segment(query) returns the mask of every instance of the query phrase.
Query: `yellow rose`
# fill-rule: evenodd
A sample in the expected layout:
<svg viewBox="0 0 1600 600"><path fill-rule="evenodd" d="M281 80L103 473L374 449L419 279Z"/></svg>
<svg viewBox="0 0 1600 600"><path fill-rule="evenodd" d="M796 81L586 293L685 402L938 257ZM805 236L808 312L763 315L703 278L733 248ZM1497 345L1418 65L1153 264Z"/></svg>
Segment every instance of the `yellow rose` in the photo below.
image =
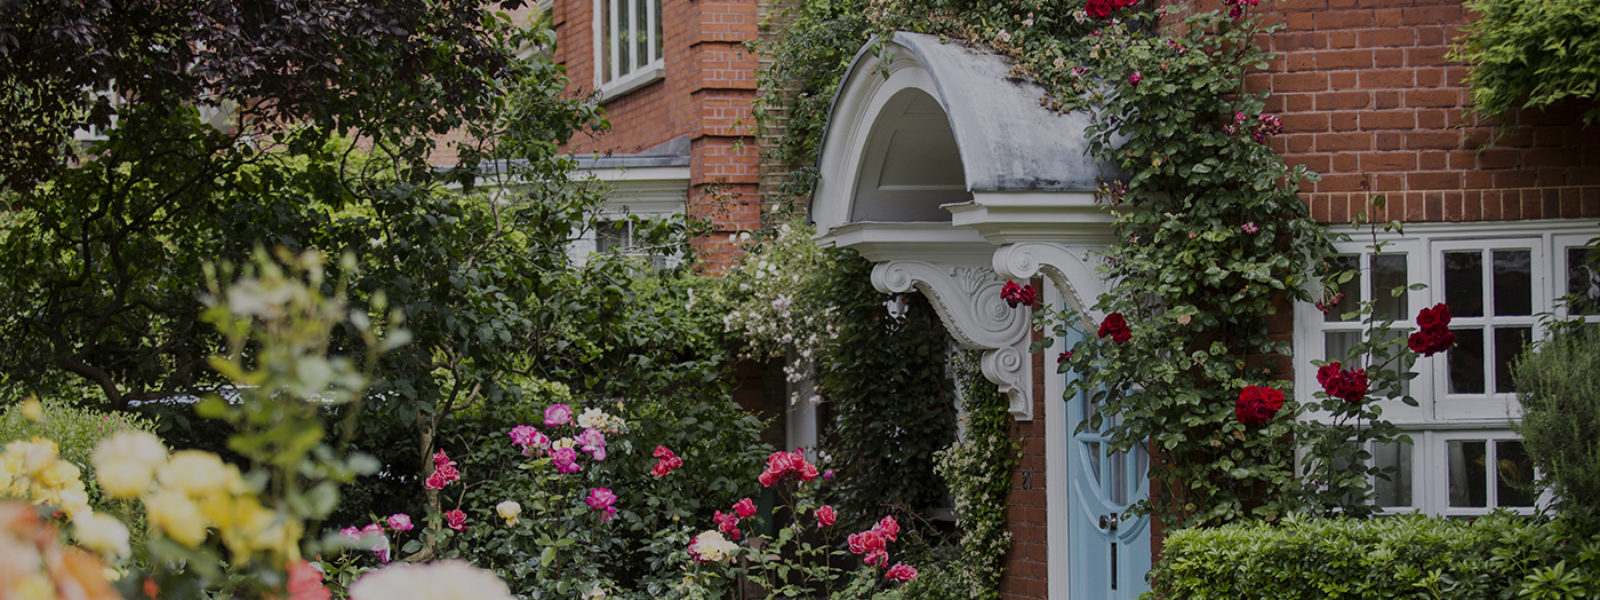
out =
<svg viewBox="0 0 1600 600"><path fill-rule="evenodd" d="M27 442L15 441L6 445L6 453L20 457L20 464L19 473L37 479L41 472L55 463L57 458L57 446L52 440L36 437Z"/></svg>
<svg viewBox="0 0 1600 600"><path fill-rule="evenodd" d="M102 514L91 514L80 520L75 521L74 535L79 544L108 558L125 558L130 555L129 530L116 518Z"/></svg>
<svg viewBox="0 0 1600 600"><path fill-rule="evenodd" d="M230 482L227 469L219 457L212 453L195 450L183 450L173 454L158 471L158 482L165 488L183 491L194 497L201 497L224 490Z"/></svg>
<svg viewBox="0 0 1600 600"><path fill-rule="evenodd" d="M167 460L167 450L163 443L155 435L142 431L124 431L116 434L104 440L97 446L91 461L97 471L106 470L111 466L124 467L132 465L140 466L153 472Z"/></svg>
<svg viewBox="0 0 1600 600"><path fill-rule="evenodd" d="M516 524L521 510L520 504L514 501L508 500L500 503L496 506L497 514L506 521L508 526Z"/></svg>
<svg viewBox="0 0 1600 600"><path fill-rule="evenodd" d="M21 405L20 409L22 416L29 420L36 422L43 422L44 418L44 412L42 404L36 397L31 396Z"/></svg>
<svg viewBox="0 0 1600 600"><path fill-rule="evenodd" d="M145 504L150 524L178 543L188 547L195 547L202 543L206 536L206 522L199 512L199 507L183 493L173 490L160 490L145 499Z"/></svg>
<svg viewBox="0 0 1600 600"><path fill-rule="evenodd" d="M39 478L44 485L55 487L64 487L74 483L79 483L80 470L77 466L64 460L58 460L41 470Z"/></svg>
<svg viewBox="0 0 1600 600"><path fill-rule="evenodd" d="M81 484L62 489L58 495L58 506L65 513L68 520L75 522L94 513L88 502L87 492Z"/></svg>
<svg viewBox="0 0 1600 600"><path fill-rule="evenodd" d="M149 487L154 475L154 469L143 464L130 460L108 460L104 461L96 461L96 469L95 476L102 490L110 497L116 499L129 499L143 494Z"/></svg>

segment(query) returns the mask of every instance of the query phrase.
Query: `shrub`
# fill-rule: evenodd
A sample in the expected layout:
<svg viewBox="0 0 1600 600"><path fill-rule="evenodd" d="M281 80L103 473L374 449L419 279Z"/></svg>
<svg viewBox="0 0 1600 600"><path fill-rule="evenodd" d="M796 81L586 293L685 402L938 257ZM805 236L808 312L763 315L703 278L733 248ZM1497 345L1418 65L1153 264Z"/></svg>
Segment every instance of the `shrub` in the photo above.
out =
<svg viewBox="0 0 1600 600"><path fill-rule="evenodd" d="M1567 521L1535 521L1501 512L1470 521L1412 515L1363 520L1334 519L1275 523L1245 522L1210 528L1192 528L1173 533L1166 539L1162 557L1151 572L1152 590L1146 598L1310 599L1315 598L1447 598L1465 600L1523 597L1540 598L1594 597L1600 590L1600 534Z"/></svg>
<svg viewBox="0 0 1600 600"><path fill-rule="evenodd" d="M1515 363L1513 372L1523 410L1522 422L1514 427L1521 436L1531 458L1564 509L1593 510L1600 505L1600 331L1590 327L1560 328L1534 351L1526 353Z"/></svg>
<svg viewBox="0 0 1600 600"><path fill-rule="evenodd" d="M468 514L468 526L448 552L495 571L518 592L572 597L599 587L615 598L644 598L661 595L680 579L692 528L711 521L712 513L757 490L755 474L769 449L758 441L763 423L741 410L725 393L721 398L684 395L597 401L572 398L564 385L534 382L524 386L524 399L514 404L489 406L481 403L454 416L441 431L439 445L459 461L464 487L444 490L444 510L460 508ZM569 403L576 413L595 407L626 421L626 433L607 436L608 457L602 462L582 457L583 470L556 478L548 467L522 456L507 434L516 425L533 425L554 437L557 431L543 427L543 409L553 403ZM616 519L596 526L571 495L602 487L612 489L618 498ZM681 468L660 479L649 472L658 460L651 455L658 445L672 449L684 462ZM548 518L549 522L508 527L495 511L496 504L508 500L520 502L524 521ZM585 524L561 537L545 531L565 521ZM586 539L572 546L562 545L562 537Z"/></svg>
<svg viewBox="0 0 1600 600"><path fill-rule="evenodd" d="M53 400L43 401L44 417L40 423L32 421L21 415L20 405L15 405L0 414L0 443L37 437L44 437L56 441L61 458L79 467L82 471L81 478L89 487L90 503L96 510L103 510L104 504L94 481L94 475L90 457L100 441L116 433L131 430L155 431L156 425L153 421L134 415L124 413L96 411Z"/></svg>
<svg viewBox="0 0 1600 600"><path fill-rule="evenodd" d="M1468 82L1476 110L1487 115L1498 115L1517 107L1540 108L1571 99L1586 100L1592 103L1583 116L1588 123L1600 114L1600 104L1592 104L1600 98L1600 14L1590 0L1473 0L1465 5L1479 17L1467 26L1467 34L1454 57L1472 65Z"/></svg>

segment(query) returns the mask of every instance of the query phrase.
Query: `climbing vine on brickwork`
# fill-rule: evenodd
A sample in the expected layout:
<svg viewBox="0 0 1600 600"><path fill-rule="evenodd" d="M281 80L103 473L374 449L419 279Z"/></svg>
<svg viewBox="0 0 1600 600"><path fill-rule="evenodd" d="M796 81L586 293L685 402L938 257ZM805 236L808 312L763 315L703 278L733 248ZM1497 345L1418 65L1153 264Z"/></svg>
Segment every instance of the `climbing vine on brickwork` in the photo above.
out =
<svg viewBox="0 0 1600 600"><path fill-rule="evenodd" d="M956 0L873 0L807 3L794 23L781 73L806 75L802 88L831 95L856 42L902 30L932 33L998 52L1010 58L1013 76L1036 80L1048 91L1040 101L1054 110L1088 112L1094 124L1087 131L1093 160L1118 166L1124 176L1102 183L1098 196L1114 217L1119 242L1106 250L1101 273L1113 286L1094 306L1100 315L1115 315L1107 325L1083 315L1040 311L1058 336L1073 327L1088 335L1059 366L1081 375L1067 393L1091 392L1111 419L1087 424L1108 431L1117 450L1143 445L1151 452L1152 500L1141 508L1172 527L1257 517L1271 519L1296 510L1338 511L1321 503L1316 482L1301 483L1293 469L1300 408L1282 377L1291 348L1286 336L1274 335L1274 319L1285 329L1293 301L1312 302L1342 274L1330 267L1331 235L1311 218L1297 194L1299 184L1317 177L1302 166L1289 167L1269 146L1283 124L1263 108L1267 92L1243 89L1245 74L1266 69L1271 57L1254 42L1274 30L1261 19L1255 0L1226 0L1212 11L1179 3L1162 7L1135 0L1014 0L987 2ZM792 113L781 156L793 160L816 151L826 111ZM774 103L786 98L769 78L763 92ZM838 44L827 50L806 46L820 41ZM1331 451L1359 456L1359 451L1343 448Z"/></svg>

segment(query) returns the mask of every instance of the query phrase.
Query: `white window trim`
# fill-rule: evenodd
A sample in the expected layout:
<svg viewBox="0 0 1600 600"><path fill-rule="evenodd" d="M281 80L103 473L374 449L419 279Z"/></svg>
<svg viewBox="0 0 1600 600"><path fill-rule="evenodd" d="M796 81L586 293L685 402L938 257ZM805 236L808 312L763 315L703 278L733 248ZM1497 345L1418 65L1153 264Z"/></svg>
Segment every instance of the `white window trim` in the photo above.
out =
<svg viewBox="0 0 1600 600"><path fill-rule="evenodd" d="M1478 223L1423 223L1406 225L1404 233L1380 232L1376 240L1387 243L1383 250L1408 253L1407 270L1410 282L1430 282L1430 287L1408 293L1406 318L1395 322L1395 327L1415 327L1411 320L1419 310L1442 301L1443 264L1433 257L1445 250L1526 246L1532 248L1533 340L1545 339L1547 333L1537 322L1537 313L1553 309L1558 317L1566 317L1565 310L1552 304L1566 293L1567 247L1582 246L1600 234L1592 220L1544 220ZM1418 359L1417 368L1424 372L1411 382L1411 395L1419 401L1419 407L1409 407L1395 399L1382 402L1385 417L1405 430L1412 443L1412 507L1383 507L1382 513L1419 512L1455 517L1470 517L1492 512L1497 501L1494 480L1489 478L1488 508L1449 507L1449 477L1447 443L1452 440L1504 440L1518 437L1508 427L1521 416L1514 394L1497 395L1502 402L1496 415L1492 407L1471 407L1465 416L1441 415L1435 410L1450 401L1452 411L1461 407L1458 400L1449 400L1434 392L1446 389L1448 373L1445 354ZM1318 389L1311 361L1324 359L1323 314L1310 304L1298 303L1295 310L1295 388L1299 402L1312 402ZM1349 234L1352 240L1335 245L1340 252L1368 253L1373 238L1368 232L1342 228L1334 232ZM1551 499L1546 493L1536 501L1539 506L1547 506ZM1510 508L1517 512L1532 513L1536 508ZM1326 415L1310 414L1306 417L1318 420ZM1363 297L1371 293L1363 283ZM1600 322L1600 314L1587 319Z"/></svg>
<svg viewBox="0 0 1600 600"><path fill-rule="evenodd" d="M601 14L611 14L615 19L615 13L606 10L611 2L624 2L630 0L592 0L592 39L594 83L598 102L603 102L623 96L665 77L664 56L649 57L641 66L627 73L619 73L614 77L606 72L607 52L611 54L609 63L612 71L617 71L616 65L620 59L620 52L611 46L604 33L606 29L601 20ZM652 53L659 52L664 55L664 44L659 51L656 46L662 41L656 39L656 24L663 18L653 1L646 4L649 10L644 25L648 37L646 47ZM637 16L630 13L630 21Z"/></svg>
<svg viewBox="0 0 1600 600"><path fill-rule="evenodd" d="M690 169L686 166L648 167L582 169L575 173L575 179L587 178L606 184L609 188L599 210L599 218L608 220L625 219L631 214L646 218L656 218L685 214L689 190ZM586 232L569 247L569 257L577 264L583 264L598 248L597 231Z"/></svg>

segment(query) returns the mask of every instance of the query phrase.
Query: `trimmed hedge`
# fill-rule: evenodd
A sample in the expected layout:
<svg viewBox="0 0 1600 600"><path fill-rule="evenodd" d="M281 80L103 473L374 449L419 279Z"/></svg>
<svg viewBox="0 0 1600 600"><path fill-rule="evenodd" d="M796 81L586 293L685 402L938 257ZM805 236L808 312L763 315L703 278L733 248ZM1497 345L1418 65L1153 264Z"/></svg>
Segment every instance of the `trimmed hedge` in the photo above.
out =
<svg viewBox="0 0 1600 600"><path fill-rule="evenodd" d="M1497 512L1472 522L1414 515L1358 520L1288 521L1274 524L1257 522L1178 531L1166 539L1162 557L1152 571L1152 590L1145 598L1176 599L1205 599L1448 598L1454 600L1495 600L1515 598L1600 598L1600 532L1580 528L1567 521L1541 521Z"/></svg>

